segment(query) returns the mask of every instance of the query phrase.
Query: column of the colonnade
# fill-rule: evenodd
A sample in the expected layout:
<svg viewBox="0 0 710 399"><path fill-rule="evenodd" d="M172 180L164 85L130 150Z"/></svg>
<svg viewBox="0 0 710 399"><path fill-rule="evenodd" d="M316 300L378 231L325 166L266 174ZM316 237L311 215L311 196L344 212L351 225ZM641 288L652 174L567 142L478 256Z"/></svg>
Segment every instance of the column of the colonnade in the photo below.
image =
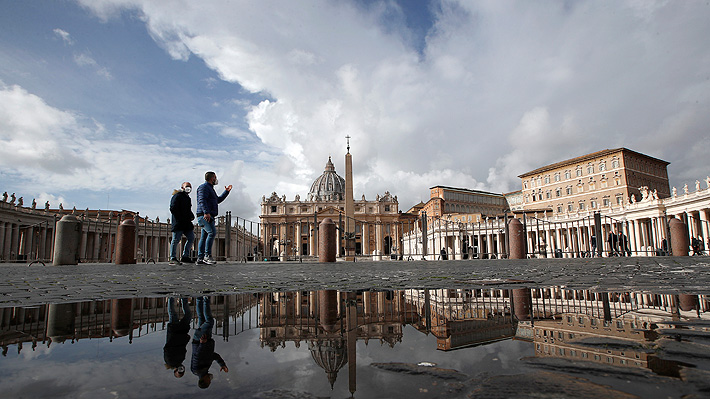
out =
<svg viewBox="0 0 710 399"><path fill-rule="evenodd" d="M5 222L0 222L0 259L4 259L5 239L6 231L6 227L7 223Z"/></svg>
<svg viewBox="0 0 710 399"><path fill-rule="evenodd" d="M94 261L98 262L99 261L100 241L101 234L98 230L98 225L96 228L97 229L94 233L93 257ZM145 249L145 243L144 245L144 251Z"/></svg>
<svg viewBox="0 0 710 399"><path fill-rule="evenodd" d="M4 260L9 260L12 250L12 246L13 224L9 222L5 224L5 233L4 246L2 256Z"/></svg>
<svg viewBox="0 0 710 399"><path fill-rule="evenodd" d="M85 260L87 256L86 249L87 249L88 237L88 227L85 222L85 218L83 216L82 218L82 222L81 226L82 230L80 247L79 252L79 258Z"/></svg>
<svg viewBox="0 0 710 399"><path fill-rule="evenodd" d="M661 220L659 217L655 217L651 220L653 220L653 242L652 247L653 245L654 255L656 249L661 247L661 242L663 239L664 233L663 235L663 230L661 226Z"/></svg>
<svg viewBox="0 0 710 399"><path fill-rule="evenodd" d="M703 239L702 246L707 252L710 248L707 248L707 243L710 238L709 233L710 235L710 228L708 225L709 221L708 214L708 209L699 209L699 215L701 226L702 235ZM705 253L708 254L708 252Z"/></svg>
<svg viewBox="0 0 710 399"><path fill-rule="evenodd" d="M632 231L631 236L632 246L632 250L636 256L642 256L641 250L640 235L638 220L633 219L630 226Z"/></svg>
<svg viewBox="0 0 710 399"><path fill-rule="evenodd" d="M649 256L647 249L647 228L646 224L643 220L639 219L638 222L638 229L639 229L638 233L639 239L640 249L642 256Z"/></svg>
<svg viewBox="0 0 710 399"><path fill-rule="evenodd" d="M370 254L370 247L369 243L370 239L370 231L369 224L365 222L362 226L362 255L366 255Z"/></svg>
<svg viewBox="0 0 710 399"><path fill-rule="evenodd" d="M376 227L375 225L376 244L376 248L378 252L378 256L384 253L383 232L383 226L381 222L377 222Z"/></svg>
<svg viewBox="0 0 710 399"><path fill-rule="evenodd" d="M553 251L554 253L553 246L553 242L550 228L549 226L545 228L546 242L545 254L546 258L549 258L554 256Z"/></svg>
<svg viewBox="0 0 710 399"><path fill-rule="evenodd" d="M37 258L35 248L35 241L36 227L31 225L26 231L25 236L26 234L25 241L25 252L27 256L26 260L30 261Z"/></svg>
<svg viewBox="0 0 710 399"><path fill-rule="evenodd" d="M317 239L316 234L316 225L311 222L308 223L308 229L309 227L308 233L309 255L312 256L316 256L317 253L316 246Z"/></svg>
<svg viewBox="0 0 710 399"><path fill-rule="evenodd" d="M392 245L397 248L397 254L402 254L403 248L400 248L404 245L403 244L400 239L400 227L398 223L394 223L392 226L392 234L394 237L392 241ZM460 250L458 253L462 253ZM459 242L459 246L460 248L460 244Z"/></svg>
<svg viewBox="0 0 710 399"><path fill-rule="evenodd" d="M686 225L688 229L689 237L692 241L692 238L697 236L695 221L695 219L692 214L693 213L685 211L684 214L686 218L685 220L687 221Z"/></svg>
<svg viewBox="0 0 710 399"><path fill-rule="evenodd" d="M19 244L20 234L19 225L17 224L13 224L12 227L12 235L11 248L11 252L14 252L14 259L18 259L17 258L19 254Z"/></svg>
<svg viewBox="0 0 710 399"><path fill-rule="evenodd" d="M338 223L336 230L336 257L340 257L342 252L341 253L342 242L341 227Z"/></svg>
<svg viewBox="0 0 710 399"><path fill-rule="evenodd" d="M294 256L300 254L302 251L302 235L301 229L302 231L302 226L300 221L299 220L296 224L294 241L295 239L294 245L291 247L295 248L295 251Z"/></svg>
<svg viewBox="0 0 710 399"><path fill-rule="evenodd" d="M45 259L45 253L46 231L46 225L43 223L39 225L37 236L38 241L37 246L37 259Z"/></svg>
<svg viewBox="0 0 710 399"><path fill-rule="evenodd" d="M497 237L497 249L499 256L499 258L506 252L504 248L504 239L503 234L499 231L498 230Z"/></svg>
<svg viewBox="0 0 710 399"><path fill-rule="evenodd" d="M495 245L494 236L490 229L487 235L487 251L489 254L489 258L492 258L494 255L494 243Z"/></svg>

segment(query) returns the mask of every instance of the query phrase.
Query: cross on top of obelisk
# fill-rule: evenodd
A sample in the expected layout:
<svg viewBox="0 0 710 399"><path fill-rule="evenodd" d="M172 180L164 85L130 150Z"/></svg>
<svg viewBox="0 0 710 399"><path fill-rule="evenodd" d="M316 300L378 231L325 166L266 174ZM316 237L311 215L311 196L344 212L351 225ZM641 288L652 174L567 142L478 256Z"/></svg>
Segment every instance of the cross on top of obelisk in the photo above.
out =
<svg viewBox="0 0 710 399"><path fill-rule="evenodd" d="M347 151L349 154L350 146L349 141L351 137L352 136L347 135L345 138L347 139Z"/></svg>

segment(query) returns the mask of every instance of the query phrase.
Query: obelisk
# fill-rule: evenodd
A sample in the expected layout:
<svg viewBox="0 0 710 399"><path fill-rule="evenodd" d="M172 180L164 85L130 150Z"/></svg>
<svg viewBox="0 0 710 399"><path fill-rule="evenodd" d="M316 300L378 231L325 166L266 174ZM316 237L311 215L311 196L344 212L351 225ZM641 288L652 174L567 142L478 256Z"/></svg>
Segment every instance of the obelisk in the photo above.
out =
<svg viewBox="0 0 710 399"><path fill-rule="evenodd" d="M353 186L352 157L349 151L350 147L349 141L351 137L346 135L347 143L347 152L345 158L345 235L346 257L346 261L354 261L355 234L354 236L355 229L354 208Z"/></svg>

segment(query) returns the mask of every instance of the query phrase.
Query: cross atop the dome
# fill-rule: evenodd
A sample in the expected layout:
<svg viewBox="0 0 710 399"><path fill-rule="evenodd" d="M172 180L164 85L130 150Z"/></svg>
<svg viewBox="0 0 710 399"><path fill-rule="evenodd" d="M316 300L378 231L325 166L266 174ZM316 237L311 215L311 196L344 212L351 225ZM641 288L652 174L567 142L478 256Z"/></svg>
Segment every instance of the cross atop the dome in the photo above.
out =
<svg viewBox="0 0 710 399"><path fill-rule="evenodd" d="M347 139L347 151L349 154L350 146L349 141L351 137L352 136L347 135L345 138Z"/></svg>

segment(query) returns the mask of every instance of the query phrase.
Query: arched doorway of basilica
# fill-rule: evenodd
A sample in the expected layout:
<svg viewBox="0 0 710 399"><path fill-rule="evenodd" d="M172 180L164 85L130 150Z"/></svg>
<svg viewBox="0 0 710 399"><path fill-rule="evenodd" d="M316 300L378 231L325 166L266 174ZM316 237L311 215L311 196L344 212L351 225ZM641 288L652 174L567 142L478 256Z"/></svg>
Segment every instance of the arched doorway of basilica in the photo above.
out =
<svg viewBox="0 0 710 399"><path fill-rule="evenodd" d="M386 236L384 239L384 255L390 255L392 248L392 239L390 236Z"/></svg>

